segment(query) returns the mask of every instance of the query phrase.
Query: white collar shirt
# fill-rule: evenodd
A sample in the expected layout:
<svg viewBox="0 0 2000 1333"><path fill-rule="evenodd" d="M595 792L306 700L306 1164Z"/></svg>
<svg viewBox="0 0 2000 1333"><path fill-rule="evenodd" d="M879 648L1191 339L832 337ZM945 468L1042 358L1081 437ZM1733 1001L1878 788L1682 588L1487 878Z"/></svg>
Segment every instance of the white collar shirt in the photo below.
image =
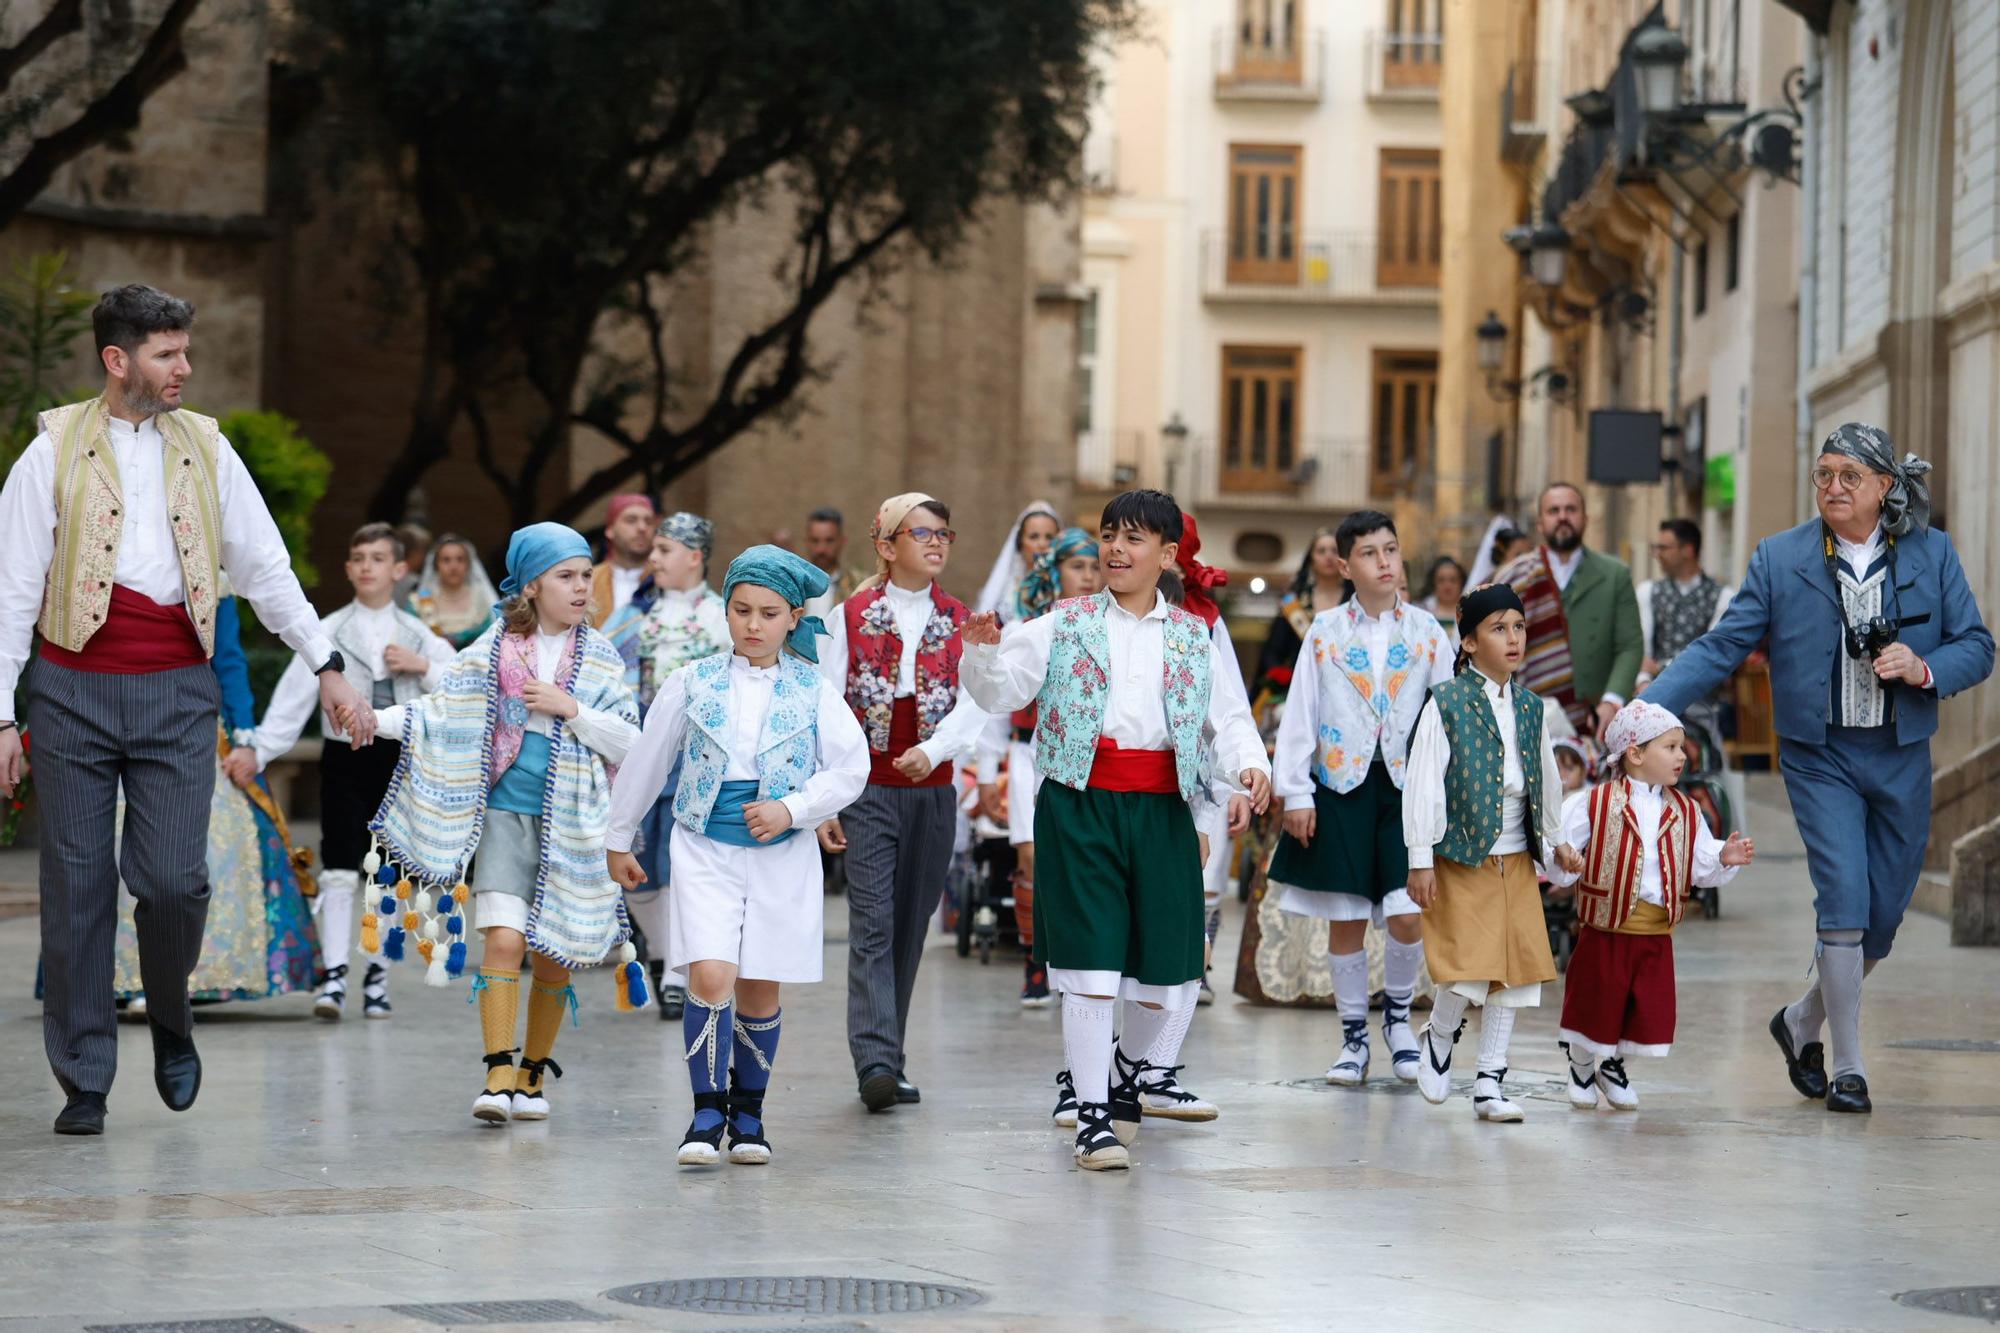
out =
<svg viewBox="0 0 2000 1333"><path fill-rule="evenodd" d="M570 631L565 630L552 635L537 630L535 637L536 661L536 678L545 683L554 683ZM523 731L551 735L551 718L547 713L529 710Z"/></svg>
<svg viewBox="0 0 2000 1333"><path fill-rule="evenodd" d="M1628 783L1628 802L1635 819L1642 843L1642 855L1639 894L1641 900L1661 906L1665 905L1659 841L1660 826L1664 807L1664 799L1658 787L1634 781Z"/></svg>
<svg viewBox="0 0 2000 1333"><path fill-rule="evenodd" d="M1847 564L1857 579L1865 578L1883 543L1883 530L1879 524L1863 542L1855 543L1835 534L1838 557Z"/></svg>
<svg viewBox="0 0 2000 1333"><path fill-rule="evenodd" d="M741 655L732 655L730 662L729 713L729 739L724 781L754 781L760 779L757 764L759 749L774 696L778 667L757 668Z"/></svg>
<svg viewBox="0 0 2000 1333"><path fill-rule="evenodd" d="M390 679L391 673L386 662L385 649L393 640L397 625L396 609L392 602L372 608L356 602L345 625L345 636L364 651L365 655L360 665L366 666L374 680Z"/></svg>
<svg viewBox="0 0 2000 1333"><path fill-rule="evenodd" d="M1579 566L1585 549L1580 545L1568 553L1557 552L1553 547L1546 548L1547 559L1550 569L1559 589L1565 590Z"/></svg>
<svg viewBox="0 0 2000 1333"><path fill-rule="evenodd" d="M896 697L914 696L916 690L915 675L917 658L924 632L934 608L932 583L917 590L907 590L891 582L884 586L884 595L894 614L901 644L901 650L896 687Z"/></svg>
<svg viewBox="0 0 2000 1333"><path fill-rule="evenodd" d="M613 597L612 612L623 609L631 600L645 576L646 570L643 565L627 569L614 563L611 568L611 578Z"/></svg>
<svg viewBox="0 0 2000 1333"><path fill-rule="evenodd" d="M1518 745L1518 730L1511 682L1499 683L1479 672L1485 696L1493 712L1503 746L1502 831L1490 854L1497 856L1527 850L1525 770Z"/></svg>

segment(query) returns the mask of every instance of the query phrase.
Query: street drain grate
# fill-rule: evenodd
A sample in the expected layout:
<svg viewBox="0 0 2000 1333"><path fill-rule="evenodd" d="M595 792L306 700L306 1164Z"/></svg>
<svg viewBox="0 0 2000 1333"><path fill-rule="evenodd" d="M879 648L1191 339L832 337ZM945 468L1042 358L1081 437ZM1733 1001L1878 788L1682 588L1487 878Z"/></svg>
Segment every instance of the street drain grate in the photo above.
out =
<svg viewBox="0 0 2000 1333"><path fill-rule="evenodd" d="M2000 1286L1989 1285L1918 1290L1901 1293L1895 1296L1896 1303L1932 1312L1982 1318L1990 1322L2000 1323Z"/></svg>
<svg viewBox="0 0 2000 1333"><path fill-rule="evenodd" d="M780 1276L776 1277L716 1277L673 1280L632 1285L607 1292L605 1298L630 1305L729 1314L880 1314L934 1311L978 1304L984 1297L974 1289L931 1283L829 1276Z"/></svg>
<svg viewBox="0 0 2000 1333"><path fill-rule="evenodd" d="M1892 1048L1926 1050L1933 1051L2000 1054L2000 1041L1932 1038L1891 1041L1886 1044Z"/></svg>
<svg viewBox="0 0 2000 1333"><path fill-rule="evenodd" d="M276 1319L185 1319L179 1323L93 1323L84 1327L84 1333L307 1333L295 1323L281 1323Z"/></svg>
<svg viewBox="0 0 2000 1333"><path fill-rule="evenodd" d="M297 1326L264 1317L250 1317L183 1321L116 1324L87 1326L86 1333L305 1333Z"/></svg>
<svg viewBox="0 0 2000 1333"><path fill-rule="evenodd" d="M573 1302L561 1300L521 1300L395 1305L386 1308L396 1313L444 1326L459 1326L505 1324L542 1324L584 1322L607 1322L607 1316L592 1311Z"/></svg>

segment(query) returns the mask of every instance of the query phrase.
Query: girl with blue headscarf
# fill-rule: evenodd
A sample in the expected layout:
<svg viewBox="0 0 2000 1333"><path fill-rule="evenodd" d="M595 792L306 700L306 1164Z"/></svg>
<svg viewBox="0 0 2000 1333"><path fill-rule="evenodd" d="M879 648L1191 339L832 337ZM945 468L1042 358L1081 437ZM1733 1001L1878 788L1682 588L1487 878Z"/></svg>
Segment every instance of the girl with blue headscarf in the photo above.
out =
<svg viewBox="0 0 2000 1333"><path fill-rule="evenodd" d="M543 1120L550 1115L544 1080L563 1071L549 1058L566 1011L576 1011L571 971L608 962L618 967L618 1008L628 1010L650 1003L623 902L602 860L612 777L638 735L638 709L617 651L589 622L592 589L590 550L583 536L558 523L537 523L512 535L495 623L453 660L436 690L406 705L378 710L378 730L402 737L403 755L372 827L378 847L364 863L379 893L363 920L363 949L380 936L391 959L416 951L429 963L428 983L443 986L465 969L467 905L485 941L472 998L479 1004L487 1077L472 1112L480 1121ZM532 956L533 973L521 1065L513 1066L522 962ZM478 863L468 886L465 873L476 849Z"/></svg>
<svg viewBox="0 0 2000 1333"><path fill-rule="evenodd" d="M695 1114L676 1157L681 1166L718 1164L726 1131L734 1164L766 1164L772 1159L762 1111L780 1036L780 984L820 981L824 949L822 867L815 828L851 804L868 781L869 747L851 708L816 668L822 626L803 606L826 591L827 575L791 552L763 544L739 554L722 581L731 649L690 663L663 679L616 787L605 845L611 875L629 891L644 883L645 872L631 851L637 831L679 761L679 782L673 796L670 856L675 881L668 899L667 962L688 990L683 1025Z"/></svg>

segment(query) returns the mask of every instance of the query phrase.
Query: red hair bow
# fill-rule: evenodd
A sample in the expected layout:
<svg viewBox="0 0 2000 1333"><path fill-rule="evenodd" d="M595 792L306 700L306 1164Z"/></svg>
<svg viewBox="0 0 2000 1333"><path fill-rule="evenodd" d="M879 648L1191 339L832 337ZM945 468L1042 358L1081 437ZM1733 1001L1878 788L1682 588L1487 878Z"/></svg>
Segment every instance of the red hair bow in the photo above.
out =
<svg viewBox="0 0 2000 1333"><path fill-rule="evenodd" d="M1220 608L1209 590L1227 585L1227 571L1200 562L1195 558L1200 552L1201 544L1196 521L1192 514L1184 513L1182 538L1177 548L1176 563L1183 581L1185 608L1201 616L1212 629L1220 615Z"/></svg>

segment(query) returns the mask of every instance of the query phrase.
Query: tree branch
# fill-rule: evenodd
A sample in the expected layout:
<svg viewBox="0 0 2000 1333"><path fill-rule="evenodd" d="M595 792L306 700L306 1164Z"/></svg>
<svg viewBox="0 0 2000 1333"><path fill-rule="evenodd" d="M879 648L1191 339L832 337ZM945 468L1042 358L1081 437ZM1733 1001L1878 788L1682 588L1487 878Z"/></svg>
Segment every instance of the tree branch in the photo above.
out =
<svg viewBox="0 0 2000 1333"><path fill-rule="evenodd" d="M59 0L13 47L0 50L0 90L6 89L13 76L61 37L75 33L82 28L82 0Z"/></svg>
<svg viewBox="0 0 2000 1333"><path fill-rule="evenodd" d="M113 131L135 127L146 98L185 68L186 60L181 45L182 30L201 0L173 0L129 70L107 91L89 104L72 123L39 139L0 184L0 226L4 226L45 189L56 170Z"/></svg>

